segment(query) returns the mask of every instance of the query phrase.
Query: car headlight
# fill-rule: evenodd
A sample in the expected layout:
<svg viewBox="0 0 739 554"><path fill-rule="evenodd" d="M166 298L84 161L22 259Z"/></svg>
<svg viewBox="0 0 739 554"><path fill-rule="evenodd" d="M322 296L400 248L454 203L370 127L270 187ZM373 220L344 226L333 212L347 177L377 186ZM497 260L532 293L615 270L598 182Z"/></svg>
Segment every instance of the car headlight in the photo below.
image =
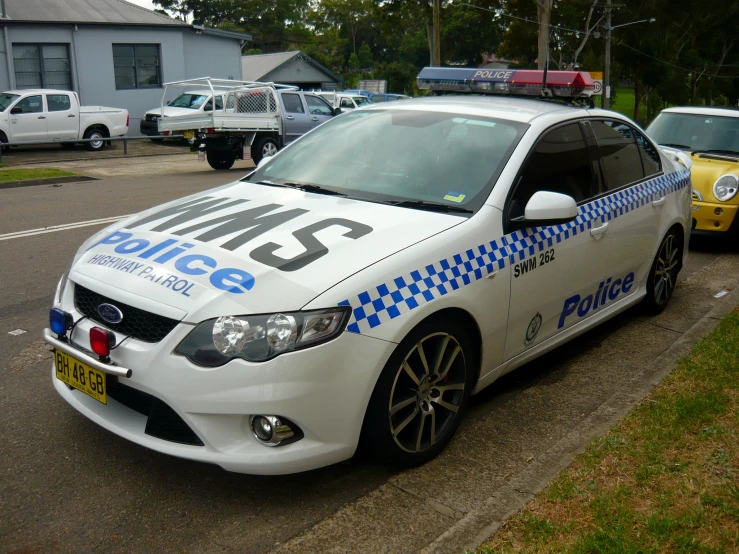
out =
<svg viewBox="0 0 739 554"><path fill-rule="evenodd" d="M322 310L258 315L224 316L202 322L176 347L175 353L185 356L193 362L201 366L214 367L222 365L237 357L252 362L263 362L284 353L298 350L324 343L338 336L346 328L352 308L343 306Z"/></svg>
<svg viewBox="0 0 739 554"><path fill-rule="evenodd" d="M738 177L732 174L726 174L719 178L713 185L713 194L716 199L723 202L730 200L737 194L739 179Z"/></svg>

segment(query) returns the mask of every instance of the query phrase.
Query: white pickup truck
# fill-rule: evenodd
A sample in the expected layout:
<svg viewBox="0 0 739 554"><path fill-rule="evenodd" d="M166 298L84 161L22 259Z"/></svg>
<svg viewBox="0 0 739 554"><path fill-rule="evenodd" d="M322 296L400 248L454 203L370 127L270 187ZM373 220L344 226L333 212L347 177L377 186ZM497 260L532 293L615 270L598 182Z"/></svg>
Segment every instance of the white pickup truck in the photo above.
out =
<svg viewBox="0 0 739 554"><path fill-rule="evenodd" d="M0 94L0 142L11 143L39 141L68 141L76 139L92 139L84 144L88 150L98 151L104 147L106 138L127 135L129 124L129 115L126 109L95 106L80 106L78 93L63 90L41 89L29 89L8 91ZM69 149L74 148L75 142L60 142L63 148Z"/></svg>
<svg viewBox="0 0 739 554"><path fill-rule="evenodd" d="M222 170L231 168L236 159L252 159L256 164L264 157L272 155L284 146L341 112L316 93L300 91L297 87L272 83L210 79L204 78L165 83L161 108L165 116L158 120L158 130L164 137L182 133L185 138L195 138L191 149L203 152L212 168ZM166 115L164 99L168 88L173 86L191 88L197 86L210 91L210 97L224 96L222 109L194 110L179 115Z"/></svg>

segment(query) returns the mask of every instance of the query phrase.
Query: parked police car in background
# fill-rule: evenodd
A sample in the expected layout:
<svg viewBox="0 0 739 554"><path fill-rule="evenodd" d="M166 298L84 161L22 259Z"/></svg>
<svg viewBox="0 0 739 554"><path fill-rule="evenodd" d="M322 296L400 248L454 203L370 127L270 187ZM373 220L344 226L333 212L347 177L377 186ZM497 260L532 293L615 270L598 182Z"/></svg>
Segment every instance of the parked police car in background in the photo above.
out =
<svg viewBox="0 0 739 554"><path fill-rule="evenodd" d="M373 106L341 115L299 139L240 181L154 208L110 226L84 243L58 286L45 339L56 348L52 379L57 392L82 414L115 433L160 452L217 464L231 471L277 474L306 470L351 458L361 441L380 458L401 465L419 464L438 454L453 435L471 395L517 367L641 301L656 312L667 305L686 255L690 228L690 172L659 149L631 121L616 113L511 96L542 91L541 72L434 68L419 74L420 87L502 93L498 96L434 97ZM593 86L587 73L549 72L545 87L556 96L586 96Z"/></svg>

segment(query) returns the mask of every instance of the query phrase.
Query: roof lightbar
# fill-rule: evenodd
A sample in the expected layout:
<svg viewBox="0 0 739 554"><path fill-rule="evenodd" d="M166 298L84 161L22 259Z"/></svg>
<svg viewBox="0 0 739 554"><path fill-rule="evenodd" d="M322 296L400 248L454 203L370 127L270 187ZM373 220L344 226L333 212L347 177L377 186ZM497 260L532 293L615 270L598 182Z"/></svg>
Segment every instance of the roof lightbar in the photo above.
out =
<svg viewBox="0 0 739 554"><path fill-rule="evenodd" d="M496 69L456 68L426 67L418 74L417 81L419 89L442 91L535 96L551 96L563 98L590 97L594 91L594 83L589 73L580 71L506 70Z"/></svg>

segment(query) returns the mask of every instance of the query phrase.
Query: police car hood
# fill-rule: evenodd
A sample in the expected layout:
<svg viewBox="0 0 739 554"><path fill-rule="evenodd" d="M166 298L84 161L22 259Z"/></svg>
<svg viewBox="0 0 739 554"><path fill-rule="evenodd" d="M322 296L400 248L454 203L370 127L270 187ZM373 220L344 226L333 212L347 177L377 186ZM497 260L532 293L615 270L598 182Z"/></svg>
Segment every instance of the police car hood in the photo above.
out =
<svg viewBox="0 0 739 554"><path fill-rule="evenodd" d="M69 276L72 281L121 303L170 317L192 322L220 316L299 310L317 296L339 282L384 258L465 221L462 217L304 192L294 189L238 182L159 206L115 224L89 239L79 251Z"/></svg>

